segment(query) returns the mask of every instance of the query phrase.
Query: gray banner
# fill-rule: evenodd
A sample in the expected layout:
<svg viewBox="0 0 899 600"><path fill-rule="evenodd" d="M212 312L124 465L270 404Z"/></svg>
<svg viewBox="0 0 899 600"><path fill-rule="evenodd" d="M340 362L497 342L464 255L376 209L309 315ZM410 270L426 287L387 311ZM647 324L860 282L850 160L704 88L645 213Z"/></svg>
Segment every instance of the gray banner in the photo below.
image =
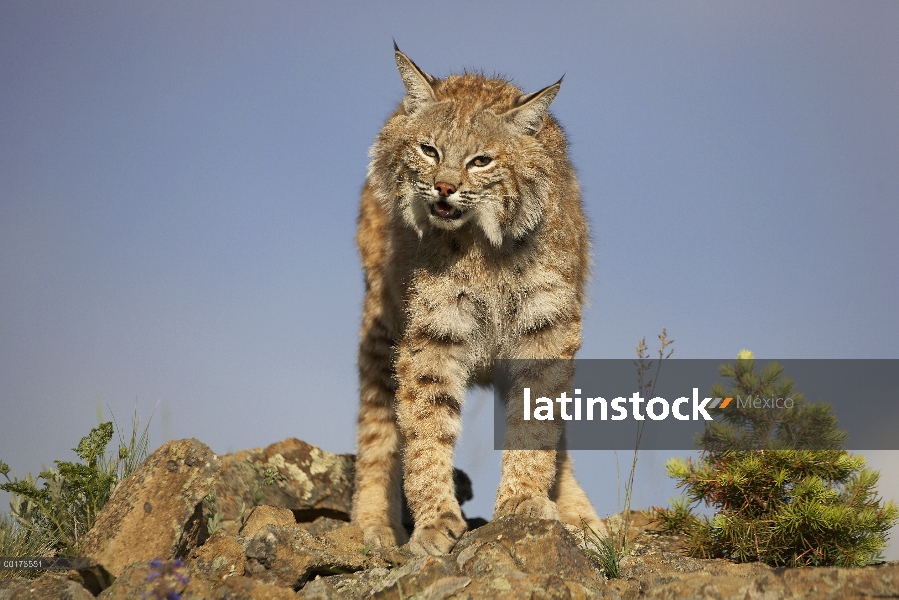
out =
<svg viewBox="0 0 899 600"><path fill-rule="evenodd" d="M701 359L665 360L657 372L658 360L648 361L642 389L638 382L638 367L632 359L582 359L565 362L566 384L559 384L559 377L541 378L547 372L558 373L561 361L495 361L494 448L528 449L527 434L530 427L535 436L546 437L545 428L551 423L563 426L568 449L633 450L639 425L643 425L640 449L690 451L700 447L701 437L713 431L745 449L760 448L820 449L826 447L843 447L854 450L899 450L899 399L896 392L899 375L899 359L755 359L751 365L745 361ZM743 385L735 387L735 379L719 373L721 365L740 366ZM821 431L832 433L832 415L843 434L822 440ZM513 445L506 441L508 415L516 432ZM712 385L719 384L722 394L712 394ZM649 376L656 380L650 394ZM782 368L775 378L777 364Z"/></svg>

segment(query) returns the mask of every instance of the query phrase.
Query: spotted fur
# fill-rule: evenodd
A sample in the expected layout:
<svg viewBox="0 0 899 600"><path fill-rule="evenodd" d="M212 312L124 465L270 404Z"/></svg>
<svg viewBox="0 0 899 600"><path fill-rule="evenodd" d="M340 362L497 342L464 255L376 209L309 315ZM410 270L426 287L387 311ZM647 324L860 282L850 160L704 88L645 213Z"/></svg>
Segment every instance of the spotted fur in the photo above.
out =
<svg viewBox="0 0 899 600"><path fill-rule="evenodd" d="M547 111L562 82L527 95L507 81L476 74L453 75L441 80L428 75L397 49L396 62L407 93L398 109L387 121L370 150L371 162L362 195L357 237L366 283L359 355L361 404L352 520L362 528L366 543L377 547L404 543L407 536L400 523L401 482L416 523L409 545L417 555L448 553L467 527L453 493L452 458L461 425L460 415L467 386L490 383L494 358L573 358L581 343L581 312L588 269L588 235L575 174L568 158L563 130ZM541 433L523 432L517 411L510 411L510 446L535 450L503 450L502 475L493 516L521 513L604 529L586 496L574 478L567 452L552 450L562 431L548 421ZM534 385L566 386L566 375L535 371Z"/></svg>

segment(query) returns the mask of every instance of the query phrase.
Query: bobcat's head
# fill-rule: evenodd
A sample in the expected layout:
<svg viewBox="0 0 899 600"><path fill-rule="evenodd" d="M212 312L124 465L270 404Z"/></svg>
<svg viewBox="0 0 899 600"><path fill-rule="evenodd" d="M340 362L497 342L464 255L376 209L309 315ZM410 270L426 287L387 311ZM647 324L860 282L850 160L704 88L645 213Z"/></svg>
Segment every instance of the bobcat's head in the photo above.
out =
<svg viewBox="0 0 899 600"><path fill-rule="evenodd" d="M561 81L533 94L524 94L506 81L469 74L438 80L421 70L396 48L397 66L407 92L400 111L389 120L370 152L369 177L378 196L391 212L397 213L422 237L431 229L453 230L474 225L479 228L493 246L500 247L506 237L519 238L535 228L542 218L559 155L554 146L564 145L559 128L547 114L547 109L559 90ZM554 133L539 135L547 121L551 121Z"/></svg>

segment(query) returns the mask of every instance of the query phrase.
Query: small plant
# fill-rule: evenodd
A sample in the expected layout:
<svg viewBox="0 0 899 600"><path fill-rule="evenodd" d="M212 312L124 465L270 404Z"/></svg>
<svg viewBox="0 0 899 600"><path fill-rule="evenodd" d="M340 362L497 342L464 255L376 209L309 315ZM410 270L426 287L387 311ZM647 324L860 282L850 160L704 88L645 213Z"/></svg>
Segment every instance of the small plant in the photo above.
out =
<svg viewBox="0 0 899 600"><path fill-rule="evenodd" d="M106 454L101 455L99 462L101 469L116 476L117 483L125 480L149 455L149 424L152 419L152 414L142 432L139 433L139 416L135 410L132 420L132 426L130 437L126 439L122 434L114 415L112 415L115 430L119 441L117 457ZM99 414L100 419L102 423L102 414Z"/></svg>
<svg viewBox="0 0 899 600"><path fill-rule="evenodd" d="M206 519L207 529L210 534L214 533L223 527L222 522L224 519L224 514L220 512L217 502L217 498L215 489L204 498L205 508L204 516ZM277 469L273 467L266 467L263 474L263 479L252 492L250 508L258 506L265 495L265 487L272 485L279 476ZM246 502L241 501L241 507L235 520L243 525L245 517L248 516Z"/></svg>
<svg viewBox="0 0 899 600"><path fill-rule="evenodd" d="M264 488L273 484L275 480L279 475L278 470L273 467L266 467L263 474L263 479L252 493L252 503L251 507L255 507L259 505L265 494ZM246 503L242 501L242 505L237 517L236 520L242 523L244 522L245 514L247 508Z"/></svg>
<svg viewBox="0 0 899 600"><path fill-rule="evenodd" d="M583 523L584 547L584 552L591 557L595 558L606 577L613 579L621 578L620 562L624 556L617 548L615 543L612 538L605 536L601 536L595 531L585 522Z"/></svg>
<svg viewBox="0 0 899 600"><path fill-rule="evenodd" d="M634 478L638 459L638 453L644 427L646 421L639 421L637 426L634 451L629 474L625 487L624 511L619 511L623 518L619 521L610 519L610 526L612 537L611 543L615 553L610 554L605 550L601 550L604 556L614 556L616 560L616 565L614 569L605 569L607 576L612 577L620 577L620 575L611 575L612 572L620 573L618 566L619 560L628 554L630 545L630 510L633 493ZM665 327L659 336L660 344L658 352L658 360L655 364L655 373L652 372L654 361L648 360L650 356L645 339L641 339L636 348L637 358L634 362L637 372L637 383L642 397L647 398L653 397L660 370L663 362L672 356L674 350L665 350L675 341L667 339L667 331ZM620 507L620 477L619 479L619 509ZM586 541L587 533L585 529L584 533Z"/></svg>
<svg viewBox="0 0 899 600"><path fill-rule="evenodd" d="M93 525L100 511L109 499L118 483L127 476L146 458L148 451L148 429L138 436L138 425L135 417L131 438L127 443L119 431L120 444L116 456L107 455L106 448L114 434L113 422L102 422L83 438L73 450L80 460L76 462L54 461L56 468L46 469L35 478L28 472L21 480L15 475L9 478L9 466L0 461L0 472L8 481L0 485L0 489L12 493L10 513L16 524L8 526L4 517L3 538L18 540L20 549L9 556L26 556L35 548L45 548L45 551L31 556L75 556L82 537Z"/></svg>
<svg viewBox="0 0 899 600"><path fill-rule="evenodd" d="M741 561L761 561L773 566L860 566L882 561L880 553L885 547L888 530L899 520L899 507L891 501L883 503L875 492L879 474L865 467L865 459L840 448L845 437L828 405L806 404L778 364L769 365L756 375L752 354L744 350L734 365L723 365L719 372L733 381L728 397L789 393L797 409L781 416L735 412L726 422L709 429L701 439L704 449L699 460L673 458L665 465L668 474L687 490L687 498L666 509L656 509L657 520L668 528L678 528L687 534L689 554L699 557L718 557ZM688 504L701 502L717 509L712 519L690 515ZM717 385L712 394L725 392ZM824 448L819 450L796 449L801 447Z"/></svg>
<svg viewBox="0 0 899 600"><path fill-rule="evenodd" d="M73 450L83 462L54 461L57 468L42 471L35 480L28 475L22 480L9 480L8 471L3 473L9 483L0 484L0 489L14 494L11 504L13 516L26 528L42 532L51 532L57 542L56 549L62 555L75 555L80 538L90 529L99 511L109 498L116 481L116 476L100 467L100 457L113 434L113 422L106 422L93 429ZM38 479L44 479L43 485L38 487Z"/></svg>
<svg viewBox="0 0 899 600"><path fill-rule="evenodd" d="M207 523L207 530L210 535L221 529L222 525L223 515L219 510L217 503L217 497L215 491L211 491L204 499L208 510L204 513Z"/></svg>
<svg viewBox="0 0 899 600"><path fill-rule="evenodd" d="M258 506L261 501L265 496L265 492L264 488L274 484L275 479L279 478L279 473L277 469L273 467L266 467L263 474L263 480L257 487L252 496L253 506Z"/></svg>

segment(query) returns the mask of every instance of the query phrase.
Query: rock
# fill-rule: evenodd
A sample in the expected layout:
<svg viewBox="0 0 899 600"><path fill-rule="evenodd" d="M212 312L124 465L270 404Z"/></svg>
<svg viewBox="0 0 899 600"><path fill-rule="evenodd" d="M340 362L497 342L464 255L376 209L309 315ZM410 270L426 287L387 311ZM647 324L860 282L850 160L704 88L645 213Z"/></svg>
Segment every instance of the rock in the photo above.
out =
<svg viewBox="0 0 899 600"><path fill-rule="evenodd" d="M348 522L351 510L354 479L354 456L350 454L333 454L294 438L289 438L261 449L246 450L222 456L222 467L216 487L217 507L226 521L245 515L256 503L293 510L297 522L312 522L321 517ZM457 500L462 504L473 497L470 478L461 470L455 468L453 475ZM272 485L263 485L267 468L276 469L277 475ZM403 513L404 525L411 530L412 526L411 514L404 502ZM480 526L482 520L472 519L472 526ZM257 501L253 496L260 491L263 499Z"/></svg>
<svg viewBox="0 0 899 600"><path fill-rule="evenodd" d="M185 563L179 559L175 559L168 561L155 560L151 561L136 561L123 568L113 585L101 592L98 597L102 600L129 600L135 598L172 598L184 591L190 580L190 574L189 569Z"/></svg>
<svg viewBox="0 0 899 600"><path fill-rule="evenodd" d="M4 581L0 580L0 600L37 600L56 599L79 600L93 600L94 596L78 582L69 580L64 573L54 572L49 572L36 579L32 580L21 578Z"/></svg>
<svg viewBox="0 0 899 600"><path fill-rule="evenodd" d="M241 536L252 538L254 536L267 525L273 525L278 526L295 524L296 522L293 512L289 509L271 506L259 506L253 508L242 527L239 530Z"/></svg>
<svg viewBox="0 0 899 600"><path fill-rule="evenodd" d="M241 576L235 576L227 579L222 582L213 582L197 579L190 582L179 600L205 600L216 599L239 600L296 600L297 596L290 588L269 585Z"/></svg>
<svg viewBox="0 0 899 600"><path fill-rule="evenodd" d="M456 566L450 556L435 557L429 556L416 558L387 574L381 581L377 581L372 591L371 598L381 599L411 597L421 596L424 590L430 588L439 581L456 575Z"/></svg>
<svg viewBox="0 0 899 600"><path fill-rule="evenodd" d="M830 567L809 569L773 569L756 583L754 588L769 594L777 594L781 589L788 592L783 596L804 597L814 596L820 598L870 598L899 597L899 563L894 562L889 564L855 569L843 569Z"/></svg>
<svg viewBox="0 0 899 600"><path fill-rule="evenodd" d="M579 540L558 523L515 516L504 517L464 536L450 556L414 558L395 568L371 568L351 574L326 576L309 583L300 592L300 597L319 598L469 598L671 598L854 598L899 597L899 563L852 569L829 568L775 569L759 563L736 564L723 560L707 560L685 557L678 550L682 543L674 536L665 536L653 531L646 518L636 514L631 519L636 554L624 561L622 579L606 580L579 548Z"/></svg>
<svg viewBox="0 0 899 600"><path fill-rule="evenodd" d="M343 600L345 597L333 584L320 577L308 583L302 590L297 593L296 598L304 600Z"/></svg>
<svg viewBox="0 0 899 600"><path fill-rule="evenodd" d="M463 536L453 553L461 570L470 575L499 570L504 572L519 571L531 574L556 575L571 579L580 578L593 571L593 564L578 547L577 542L560 522L512 516L507 516L491 522Z"/></svg>
<svg viewBox="0 0 899 600"><path fill-rule="evenodd" d="M734 563L721 559L696 559L682 555L683 543L679 536L661 534L644 516L634 511L631 515L634 554L622 562L622 579L608 580L607 587L625 599L647 598L672 599L689 597L698 599L713 598L854 598L899 597L899 563L893 562L878 566L858 568L819 567L798 569L784 568L776 569L761 563Z"/></svg>
<svg viewBox="0 0 899 600"><path fill-rule="evenodd" d="M203 543L208 535L202 512L202 499L214 489L216 475L220 467L219 459L207 446L194 439L167 442L153 453L121 484L99 514L93 527L84 537L79 548L81 555L89 557L96 566L81 572L86 587L97 593L109 584L110 576L119 577L127 565L139 561L149 562L154 559L166 560L186 557L193 548Z"/></svg>
<svg viewBox="0 0 899 600"><path fill-rule="evenodd" d="M725 598L830 598L834 599L853 598L899 598L899 562L877 566L858 568L819 567L796 569L785 568L775 569L760 563L735 564L722 560L709 561L698 561L697 569L691 572L684 572L647 567L639 577L610 581L609 586L614 589L624 598L678 599L687 597L700 599ZM677 566L680 557L669 557L670 562ZM645 563L653 561L636 561Z"/></svg>
<svg viewBox="0 0 899 600"><path fill-rule="evenodd" d="M219 533L216 533L202 546L194 550L189 557L193 576L212 581L224 580L230 577L243 575L246 561L244 548L235 537Z"/></svg>
<svg viewBox="0 0 899 600"><path fill-rule="evenodd" d="M243 509L245 515L257 503L253 496L261 489L262 497L258 504L284 508L299 512L299 520L312 521L321 515L349 522L353 484L353 456L333 454L294 438L289 438L262 449L246 450L223 456L220 474L216 487L218 509L226 519L236 519ZM272 485L263 485L266 468L273 468L278 473Z"/></svg>
<svg viewBox="0 0 899 600"><path fill-rule="evenodd" d="M311 578L317 574L327 575L357 571L374 566L380 566L374 556L369 557L361 543L340 544L328 536L315 537L295 525L282 526L266 525L252 539L246 547L247 560L244 571L246 576L271 585L278 585L298 590Z"/></svg>
<svg viewBox="0 0 899 600"><path fill-rule="evenodd" d="M319 536L324 539L346 551L352 551L361 550L366 555L365 549L364 538L362 530L358 526L344 524L342 527L323 531L317 534L307 529L310 534ZM405 562L404 558L401 562Z"/></svg>
<svg viewBox="0 0 899 600"><path fill-rule="evenodd" d="M556 522L510 515L468 531L448 556L410 558L407 547L375 550L364 544L361 530L347 522L351 502L353 456L331 454L291 438L262 450L239 452L219 459L195 439L171 442L153 454L119 489L98 517L97 526L85 538L84 550L97 564L88 574L72 572L92 591L104 600L149 597L264 599L298 598L321 600L360 598L440 600L487 598L625 598L858 598L899 597L899 563L852 569L827 568L775 569L759 563L735 564L725 560L694 559L683 555L683 539L657 531L645 515L637 512L610 517L613 531L628 522L631 553L621 561L622 578L608 581L584 550L585 541L579 529ZM0 598L89 598L88 591L57 573L34 580L0 581ZM207 516L202 513L202 498L214 487L217 497L211 522L221 526L208 537ZM455 478L460 501L471 497L470 481L459 471ZM274 484L262 487L266 467L277 472Z"/></svg>
<svg viewBox="0 0 899 600"><path fill-rule="evenodd" d="M319 517L311 522L298 523L299 526L308 532L313 535L320 535L328 532L347 527L349 525L347 522L327 517Z"/></svg>
<svg viewBox="0 0 899 600"><path fill-rule="evenodd" d="M367 573L335 578L335 586L348 597L398 598L411 597L440 599L447 598L584 598L601 597L605 584L603 578L577 546L577 542L560 523L512 515L498 520L465 534L449 556L417 558L371 582ZM376 584L365 589L350 582L350 577Z"/></svg>

